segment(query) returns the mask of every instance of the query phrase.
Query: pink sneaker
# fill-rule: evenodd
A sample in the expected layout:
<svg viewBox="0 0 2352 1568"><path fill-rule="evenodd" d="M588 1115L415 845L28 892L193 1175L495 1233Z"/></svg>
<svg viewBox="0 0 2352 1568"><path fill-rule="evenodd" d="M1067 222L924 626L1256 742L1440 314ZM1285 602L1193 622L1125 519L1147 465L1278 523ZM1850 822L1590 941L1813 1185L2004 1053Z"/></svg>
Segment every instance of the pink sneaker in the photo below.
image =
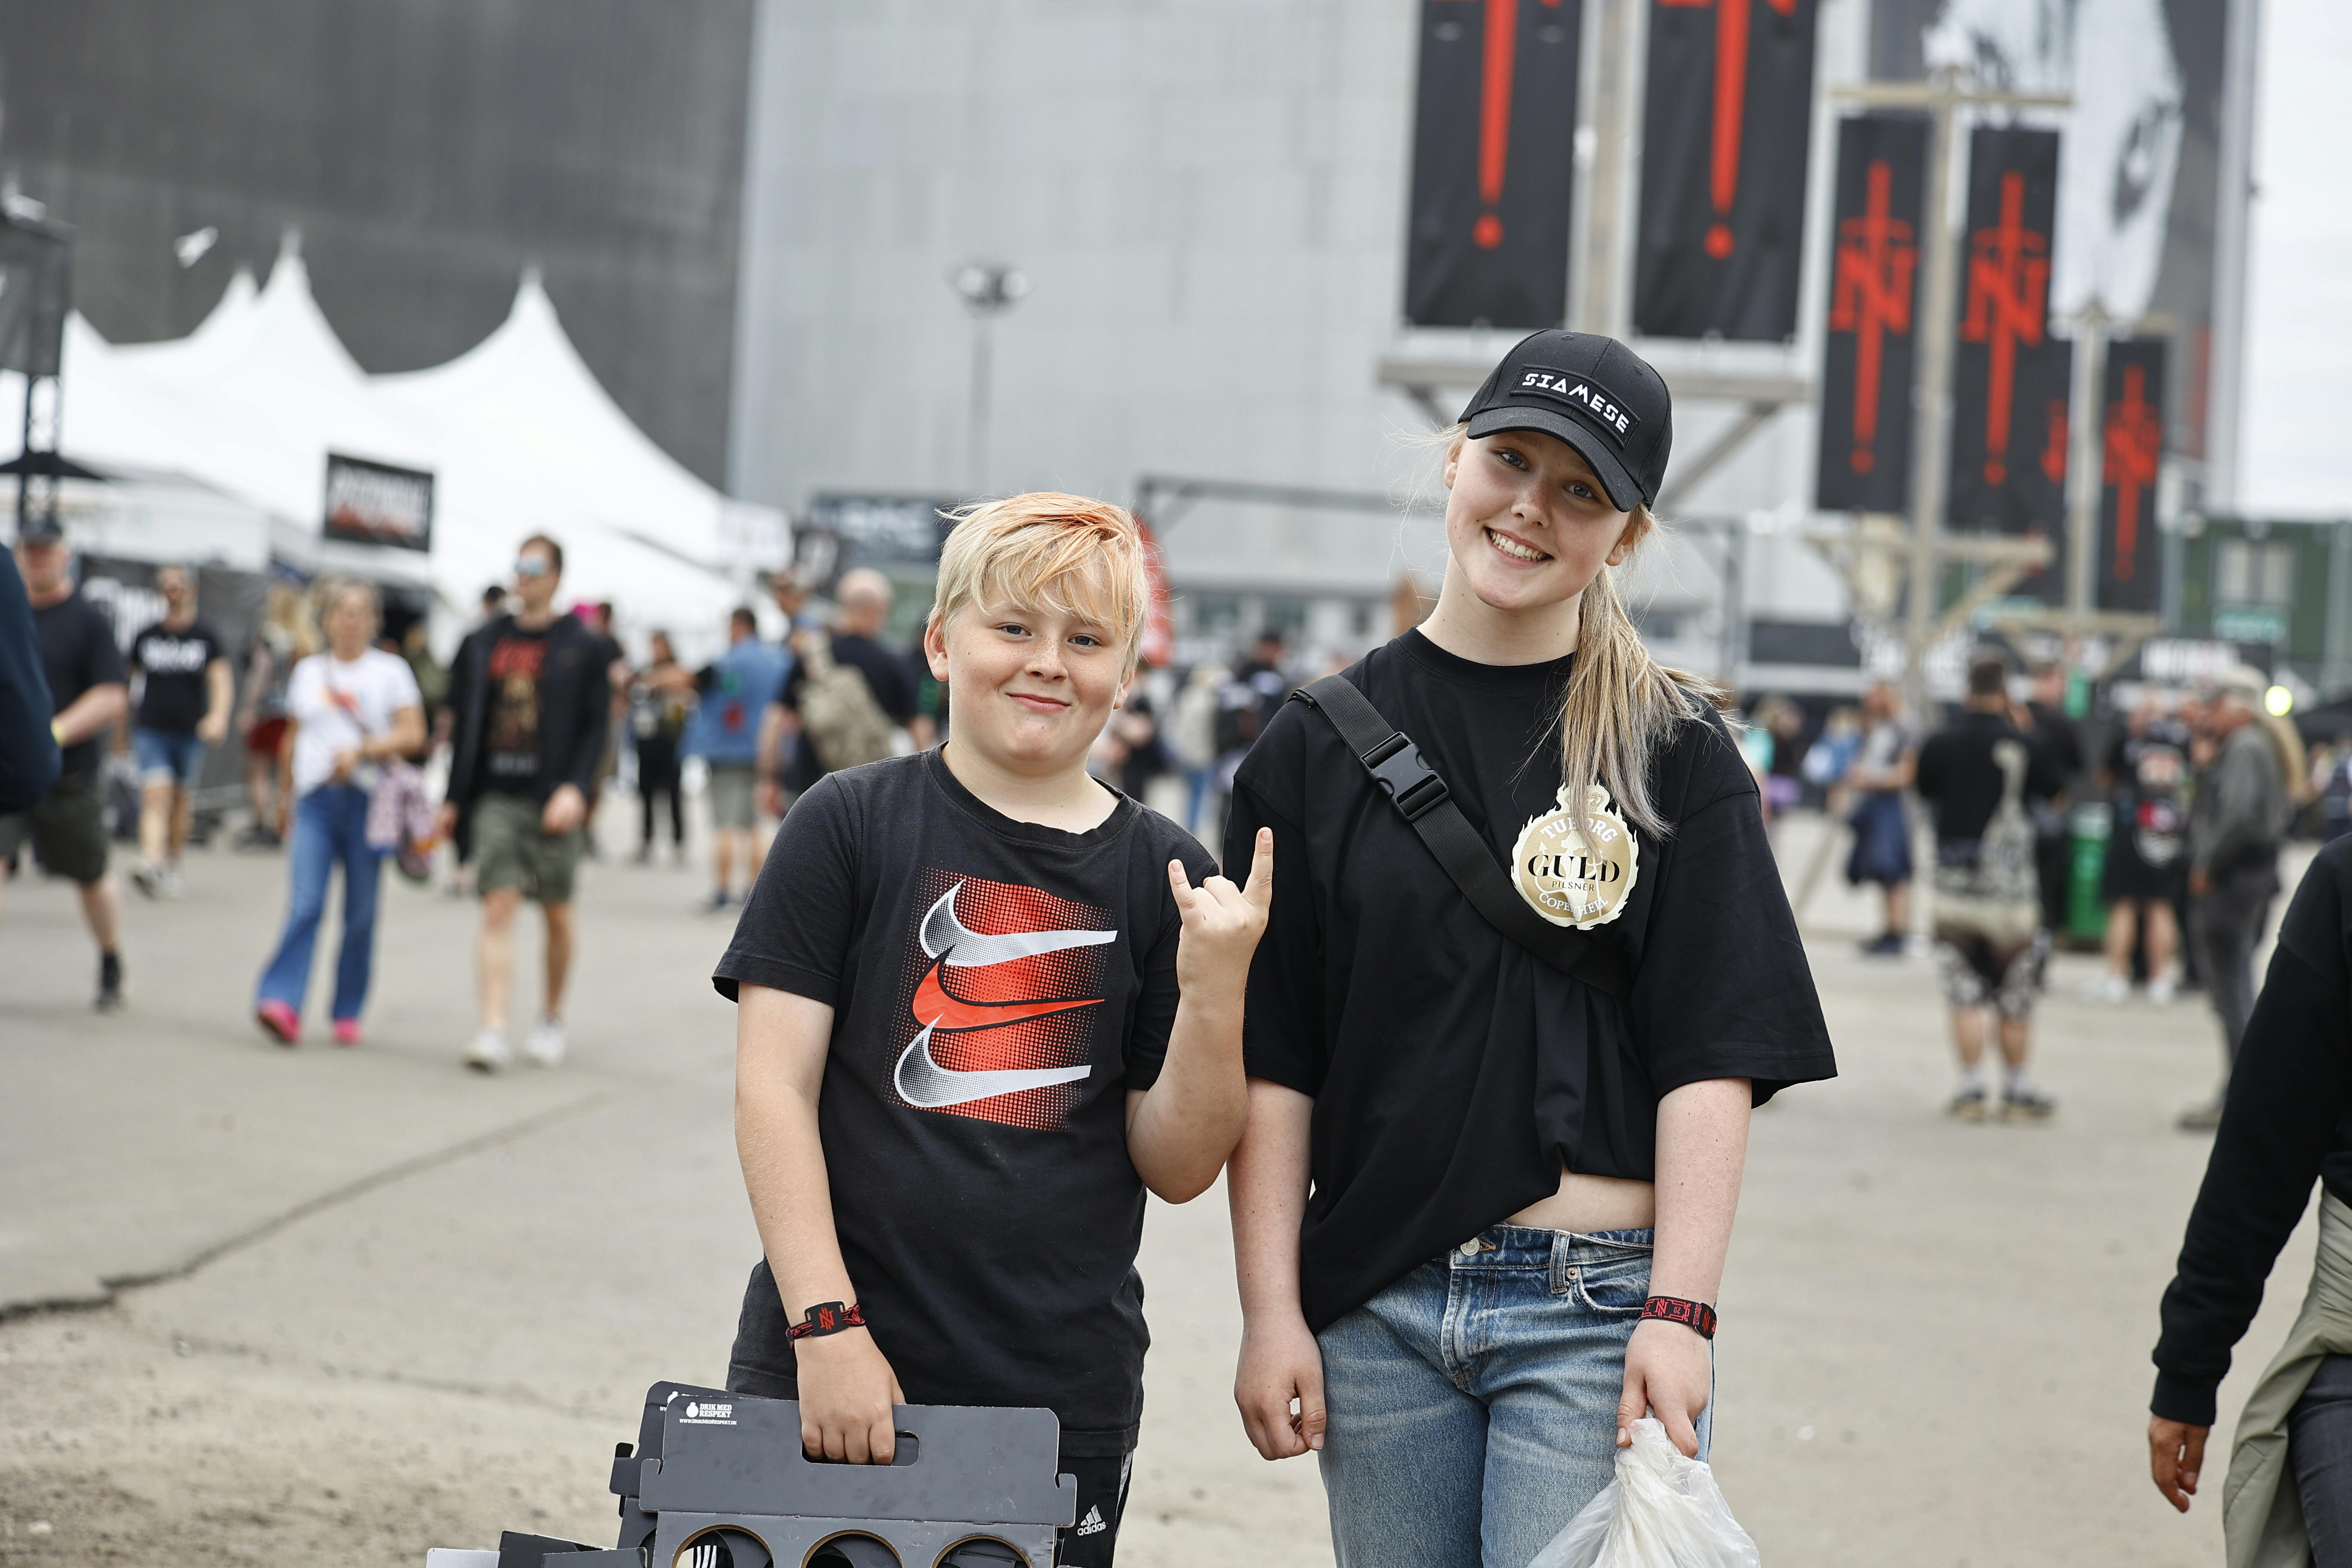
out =
<svg viewBox="0 0 2352 1568"><path fill-rule="evenodd" d="M362 1034L358 1019L336 1019L332 1026L332 1033L335 1043L340 1047L355 1047L361 1043Z"/></svg>
<svg viewBox="0 0 2352 1568"><path fill-rule="evenodd" d="M282 1001L267 1000L258 1004L256 1010L256 1019L263 1030L280 1045L292 1047L299 1045L300 1026L299 1016L291 1006Z"/></svg>

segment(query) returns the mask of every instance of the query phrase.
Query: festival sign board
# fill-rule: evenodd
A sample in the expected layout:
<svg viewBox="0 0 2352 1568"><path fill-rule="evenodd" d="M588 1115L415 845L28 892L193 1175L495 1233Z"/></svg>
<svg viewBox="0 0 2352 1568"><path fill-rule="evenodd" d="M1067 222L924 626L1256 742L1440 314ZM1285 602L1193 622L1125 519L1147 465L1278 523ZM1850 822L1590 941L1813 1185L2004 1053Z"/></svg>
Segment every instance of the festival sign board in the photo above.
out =
<svg viewBox="0 0 2352 1568"><path fill-rule="evenodd" d="M2050 331L2049 301L2060 142L2055 131L1979 126L1970 136L1967 216L1960 241L1959 321L1955 358L1948 518L1956 531L1984 530L2064 540L2073 345ZM2063 599L2063 543L2051 565L2020 584L2017 593L2055 603Z"/></svg>
<svg viewBox="0 0 2352 1568"><path fill-rule="evenodd" d="M397 467L331 451L326 458L322 532L326 538L362 544L424 552L430 551L436 476L432 472Z"/></svg>
<svg viewBox="0 0 2352 1568"><path fill-rule="evenodd" d="M2231 42L2249 34L2231 22L2234 0L2114 0L2061 5L2049 0L1869 0L1869 77L1880 80L1915 80L1947 67L2022 90L2066 92L2072 108L2032 112L2037 123L2063 127L2067 147L2060 172L2049 310L2063 322L2095 301L2112 321L2137 322L2156 317L2171 343L2172 435L2189 458L2205 458L2215 358L2233 346L2215 338L2217 269L2227 248L2216 241L2238 225L2243 198L2224 189L2224 89Z"/></svg>
<svg viewBox="0 0 2352 1568"><path fill-rule="evenodd" d="M2107 345L2101 405L2101 496L2095 602L2098 609L2146 613L2161 609L2162 552L2155 518L2158 479L2165 447L2166 342L2165 339L2113 339Z"/></svg>
<svg viewBox="0 0 2352 1568"><path fill-rule="evenodd" d="M1794 336L1802 252L1815 48L1816 0L1653 0L1650 9L1640 217L1637 228L1633 318L1638 331L1656 336L1783 342Z"/></svg>
<svg viewBox="0 0 2352 1568"><path fill-rule="evenodd" d="M1909 495L1916 313L1927 121L1916 115L1881 114L1845 119L1839 127L1830 302L1825 326L1816 504L1822 509L1894 513L1905 510Z"/></svg>
<svg viewBox="0 0 2352 1568"><path fill-rule="evenodd" d="M1565 319L1578 103L1581 0L1423 0L1406 270L1404 316L1412 326L1531 329L1559 326Z"/></svg>

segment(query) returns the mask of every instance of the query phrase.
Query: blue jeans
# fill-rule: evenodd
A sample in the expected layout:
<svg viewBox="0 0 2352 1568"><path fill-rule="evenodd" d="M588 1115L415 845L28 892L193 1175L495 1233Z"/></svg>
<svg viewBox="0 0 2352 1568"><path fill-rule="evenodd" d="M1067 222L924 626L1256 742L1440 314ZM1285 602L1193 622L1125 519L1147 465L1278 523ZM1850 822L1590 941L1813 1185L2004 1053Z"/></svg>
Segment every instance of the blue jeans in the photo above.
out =
<svg viewBox="0 0 2352 1568"><path fill-rule="evenodd" d="M1625 1351L1648 1290L1653 1236L1648 1228L1580 1235L1500 1225L1411 1273L1320 1333L1328 1425L1320 1461L1339 1568L1523 1568L1612 1478ZM1696 1423L1703 1458L1711 1435L1711 1407Z"/></svg>
<svg viewBox="0 0 2352 1568"><path fill-rule="evenodd" d="M184 734L135 726L132 733L133 748L142 781L168 778L177 788L193 788L200 775L207 751L206 744L193 732Z"/></svg>
<svg viewBox="0 0 2352 1568"><path fill-rule="evenodd" d="M2340 1568L2352 1562L2352 1357L2332 1354L2323 1358L2308 1386L2289 1415L2290 1453L2315 1568Z"/></svg>
<svg viewBox="0 0 2352 1568"><path fill-rule="evenodd" d="M340 862L344 871L343 927L331 1016L337 1021L359 1017L370 983L382 851L369 848L365 837L369 794L354 785L329 784L305 794L297 803L290 856L290 900L287 921L277 949L259 982L257 1001L280 1001L300 1013L332 868Z"/></svg>

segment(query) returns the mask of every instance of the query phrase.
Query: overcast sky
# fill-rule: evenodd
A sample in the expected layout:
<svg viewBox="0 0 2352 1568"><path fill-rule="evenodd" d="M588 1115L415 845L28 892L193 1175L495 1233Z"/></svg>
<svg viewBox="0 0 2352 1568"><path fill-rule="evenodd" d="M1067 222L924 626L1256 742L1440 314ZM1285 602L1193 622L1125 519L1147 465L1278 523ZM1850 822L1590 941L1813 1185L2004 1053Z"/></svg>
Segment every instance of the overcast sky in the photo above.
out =
<svg viewBox="0 0 2352 1568"><path fill-rule="evenodd" d="M2352 135L2347 135L2346 98L2352 89L2352 5L2345 0L2265 0L2255 171L2259 193L2254 210L2241 510L2249 515L2352 517Z"/></svg>

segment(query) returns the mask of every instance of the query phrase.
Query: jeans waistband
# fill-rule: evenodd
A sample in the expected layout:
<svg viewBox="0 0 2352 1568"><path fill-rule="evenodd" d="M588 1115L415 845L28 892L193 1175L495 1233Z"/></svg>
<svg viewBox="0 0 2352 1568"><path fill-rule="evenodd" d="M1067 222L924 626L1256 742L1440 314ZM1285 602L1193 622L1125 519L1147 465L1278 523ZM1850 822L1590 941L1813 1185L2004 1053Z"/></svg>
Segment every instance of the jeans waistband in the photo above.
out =
<svg viewBox="0 0 2352 1568"><path fill-rule="evenodd" d="M1655 1232L1649 1227L1582 1233L1505 1225L1493 1226L1449 1251L1444 1259L1456 1269L1550 1269L1556 1267L1591 1267L1652 1252Z"/></svg>

